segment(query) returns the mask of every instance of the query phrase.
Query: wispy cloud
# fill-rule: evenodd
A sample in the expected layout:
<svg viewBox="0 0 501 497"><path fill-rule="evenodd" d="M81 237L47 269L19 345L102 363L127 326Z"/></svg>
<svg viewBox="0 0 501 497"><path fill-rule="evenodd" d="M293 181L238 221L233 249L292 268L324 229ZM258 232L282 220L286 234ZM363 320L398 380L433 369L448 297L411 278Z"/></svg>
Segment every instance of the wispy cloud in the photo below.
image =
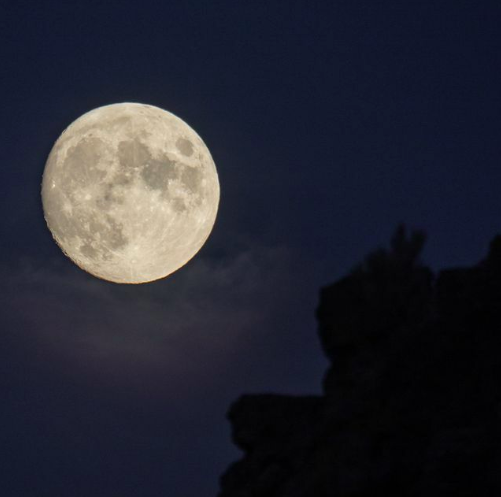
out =
<svg viewBox="0 0 501 497"><path fill-rule="evenodd" d="M65 264L38 265L33 261L27 261L18 269L0 268L3 281L0 305L8 313L11 324L5 333L14 334L13 340L36 344L31 348L47 360L62 364L67 374L96 376L104 382L129 381L145 377L172 380L172 384L180 380L186 385L207 375L213 377L222 371L226 362L231 360L271 322L281 295L291 286L291 256L285 248L253 247L232 256L221 259L196 258L178 273L160 282L138 286L120 286L101 281Z"/></svg>

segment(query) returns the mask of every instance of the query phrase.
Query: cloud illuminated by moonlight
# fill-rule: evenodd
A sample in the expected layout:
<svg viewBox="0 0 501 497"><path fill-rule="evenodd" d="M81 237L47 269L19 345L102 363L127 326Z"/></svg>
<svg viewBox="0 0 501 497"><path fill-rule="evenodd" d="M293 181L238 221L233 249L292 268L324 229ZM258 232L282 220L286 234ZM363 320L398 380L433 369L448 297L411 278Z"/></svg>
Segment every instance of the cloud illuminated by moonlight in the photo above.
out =
<svg viewBox="0 0 501 497"><path fill-rule="evenodd" d="M38 360L55 361L69 374L89 375L101 381L132 381L138 378L162 378L167 389L169 381L198 382L219 372L248 342L256 339L272 318L282 294L291 286L290 256L284 248L256 247L221 260L211 260L201 257L195 259L174 278L168 278L157 283L138 287L124 287L102 282L68 266L39 266L28 260L19 271L1 267L5 287L14 291L0 295L0 306L9 308L12 321L3 339L36 344Z"/></svg>

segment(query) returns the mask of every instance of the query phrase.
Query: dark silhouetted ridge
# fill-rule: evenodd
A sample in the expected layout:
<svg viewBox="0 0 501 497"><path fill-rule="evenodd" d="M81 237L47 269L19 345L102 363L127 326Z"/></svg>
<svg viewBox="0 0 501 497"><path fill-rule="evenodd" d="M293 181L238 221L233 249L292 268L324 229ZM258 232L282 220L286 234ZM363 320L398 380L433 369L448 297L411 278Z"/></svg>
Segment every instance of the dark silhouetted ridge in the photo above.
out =
<svg viewBox="0 0 501 497"><path fill-rule="evenodd" d="M346 277L321 290L317 315L322 346L331 363L323 382L324 396L298 397L275 395L245 395L232 405L228 415L233 431L233 440L244 452L243 458L231 466L222 477L220 497L345 497L396 496L428 497L501 495L501 271L501 235L493 239L487 257L473 268L445 269L436 276L420 262L419 255L425 240L424 232L416 231L408 235L401 225L391 240L390 249L374 251Z"/></svg>

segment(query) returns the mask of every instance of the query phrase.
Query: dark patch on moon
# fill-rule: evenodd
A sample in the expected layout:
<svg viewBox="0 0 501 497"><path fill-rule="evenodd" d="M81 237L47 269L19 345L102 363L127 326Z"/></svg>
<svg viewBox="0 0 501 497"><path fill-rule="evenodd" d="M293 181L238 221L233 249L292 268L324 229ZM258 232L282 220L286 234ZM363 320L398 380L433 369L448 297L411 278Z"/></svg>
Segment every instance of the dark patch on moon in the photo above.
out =
<svg viewBox="0 0 501 497"><path fill-rule="evenodd" d="M177 177L176 165L175 161L170 160L170 159L166 157L161 161L150 159L141 171L141 176L146 185L152 189L163 191L167 189L169 181Z"/></svg>
<svg viewBox="0 0 501 497"><path fill-rule="evenodd" d="M103 190L101 195L96 199L96 205L101 209L105 210L109 210L113 204L123 204L124 202L123 194L117 192L115 186L121 184L115 181L114 183L108 183L103 186Z"/></svg>
<svg viewBox="0 0 501 497"><path fill-rule="evenodd" d="M196 167L186 166L188 165L181 164L181 180L187 188L189 190L193 193L198 193L199 187L201 182L202 176L200 169Z"/></svg>
<svg viewBox="0 0 501 497"><path fill-rule="evenodd" d="M191 167L181 163L177 163L178 178L182 183L188 192L187 197L190 201L194 201L195 205L200 205L202 198L200 194L200 186L202 179L202 173L197 167ZM187 199L182 197L170 198L171 206L175 212L180 212L188 210Z"/></svg>
<svg viewBox="0 0 501 497"><path fill-rule="evenodd" d="M192 143L188 139L184 138L179 138L176 142L176 146L181 153L185 156L191 156L193 153L194 147Z"/></svg>
<svg viewBox="0 0 501 497"><path fill-rule="evenodd" d="M120 166L125 169L139 169L151 159L151 155L147 147L138 140L128 140L119 142L118 147L118 157Z"/></svg>
<svg viewBox="0 0 501 497"><path fill-rule="evenodd" d="M131 183L132 179L130 174L123 172L119 172L121 173L116 174L113 179L114 184L119 185L127 185Z"/></svg>
<svg viewBox="0 0 501 497"><path fill-rule="evenodd" d="M108 215L99 218L93 213L84 213L81 220L78 224L81 226L78 230L78 235L81 239L83 243L79 250L81 254L92 259L96 259L100 258L105 259L110 258L106 250L117 250L127 245L128 241L123 233L123 226L112 217ZM88 223L88 230L83 226Z"/></svg>
<svg viewBox="0 0 501 497"><path fill-rule="evenodd" d="M123 233L123 226L112 217L106 214L104 217L105 222L104 223L92 216L94 219L91 218L90 233L94 235L99 232L101 236L101 241L107 248L115 250L124 247L128 242ZM95 240L95 235L91 238Z"/></svg>
<svg viewBox="0 0 501 497"><path fill-rule="evenodd" d="M169 181L178 177L178 173L176 169L176 162L165 156L160 160L153 158L147 146L143 144L138 140L127 140L119 143L118 148L118 157L121 170L117 175L114 181L116 183L128 184L130 181L130 175L139 172L140 177L148 188L163 191L167 189Z"/></svg>
<svg viewBox="0 0 501 497"><path fill-rule="evenodd" d="M98 257L98 253L97 250L87 243L85 243L80 249L81 254L87 257L92 259L96 259Z"/></svg>
<svg viewBox="0 0 501 497"><path fill-rule="evenodd" d="M97 165L105 152L106 146L104 142L98 138L92 137L88 137L82 139L75 145L68 149L64 164L62 171L62 184L64 191L72 191L71 184L75 182L83 184L99 183L106 175L105 171L98 169Z"/></svg>
<svg viewBox="0 0 501 497"><path fill-rule="evenodd" d="M160 159L153 158L147 146L137 139L120 142L118 146L118 157L120 166L120 170L113 180L114 184L128 184L132 175L138 174L148 188L166 193L170 181L175 180L181 181L188 191L193 194L198 194L202 178L202 174L199 168L189 166L180 162L176 162L165 155ZM186 155L191 155L193 152L193 143L183 138L179 138L176 144L179 150Z"/></svg>
<svg viewBox="0 0 501 497"><path fill-rule="evenodd" d="M177 212L179 213L184 211L188 208L182 198L174 198L171 202L172 209L176 212Z"/></svg>

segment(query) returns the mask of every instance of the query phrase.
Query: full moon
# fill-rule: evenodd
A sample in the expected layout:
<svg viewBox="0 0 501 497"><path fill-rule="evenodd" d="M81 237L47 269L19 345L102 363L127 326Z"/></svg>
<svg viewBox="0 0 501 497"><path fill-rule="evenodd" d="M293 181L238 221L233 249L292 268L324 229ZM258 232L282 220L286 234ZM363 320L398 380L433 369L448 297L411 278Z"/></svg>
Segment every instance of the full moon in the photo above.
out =
<svg viewBox="0 0 501 497"><path fill-rule="evenodd" d="M81 268L99 278L118 283L145 283L165 277L186 264L200 249L208 238L215 222L219 201L219 185L216 167L208 149L196 132L180 118L158 107L136 103L120 103L97 108L85 114L72 123L61 135L50 152L43 174L42 189L42 200L45 219L54 239L66 255Z"/></svg>

